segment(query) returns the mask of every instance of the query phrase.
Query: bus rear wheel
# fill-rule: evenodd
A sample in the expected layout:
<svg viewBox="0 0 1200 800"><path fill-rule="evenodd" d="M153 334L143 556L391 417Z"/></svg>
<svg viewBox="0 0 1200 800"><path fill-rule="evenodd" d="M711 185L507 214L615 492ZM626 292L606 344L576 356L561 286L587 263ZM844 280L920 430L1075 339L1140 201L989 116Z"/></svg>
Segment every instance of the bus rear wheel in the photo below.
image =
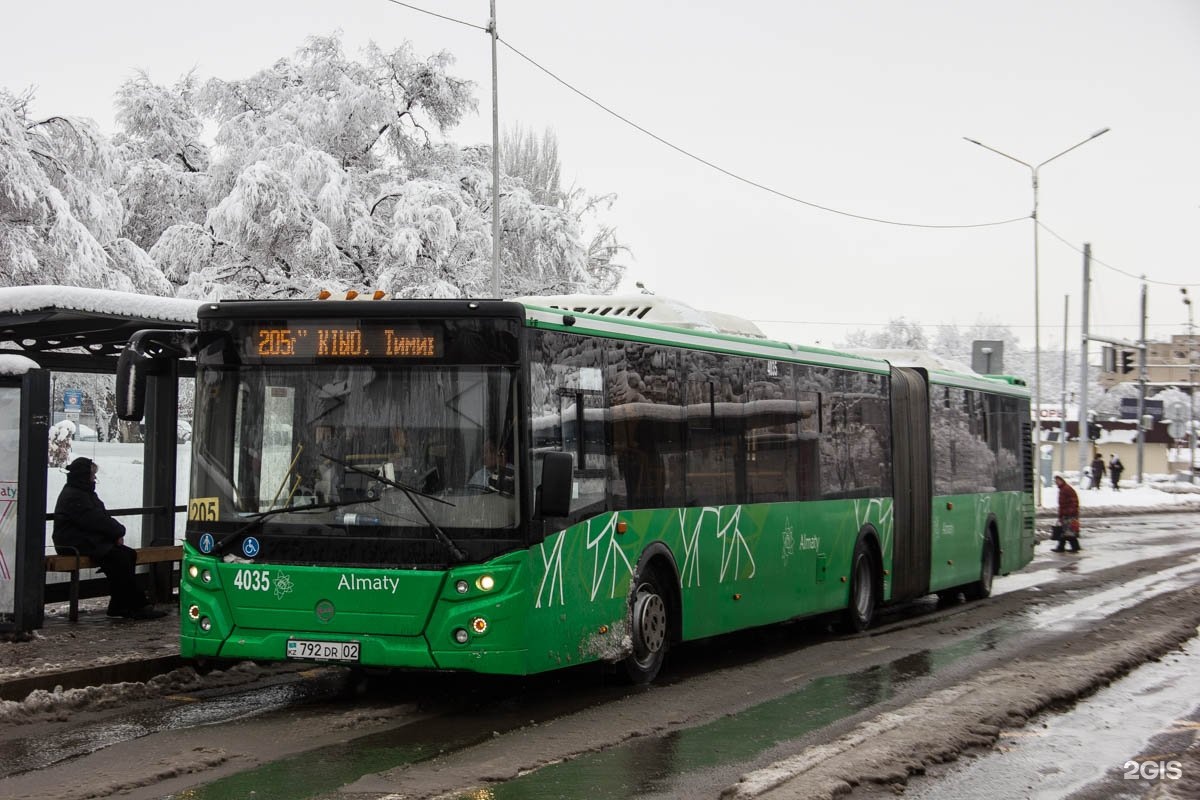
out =
<svg viewBox="0 0 1200 800"><path fill-rule="evenodd" d="M877 603L876 590L877 585L873 555L865 540L860 539L856 545L853 557L850 578L850 591L849 606L844 615L841 627L848 633L858 633L867 629L873 620Z"/></svg>
<svg viewBox="0 0 1200 800"><path fill-rule="evenodd" d="M634 684L645 684L653 681L661 669L670 641L670 620L665 590L657 573L651 569L643 575L639 572L634 581L635 586L630 598L631 613L630 632L632 651L624 660L623 664L628 679Z"/></svg>
<svg viewBox="0 0 1200 800"><path fill-rule="evenodd" d="M964 590L964 594L967 600L979 600L989 598L992 592L993 579L995 574L995 551L993 535L990 529L985 535L981 557L981 568L979 580L967 586Z"/></svg>

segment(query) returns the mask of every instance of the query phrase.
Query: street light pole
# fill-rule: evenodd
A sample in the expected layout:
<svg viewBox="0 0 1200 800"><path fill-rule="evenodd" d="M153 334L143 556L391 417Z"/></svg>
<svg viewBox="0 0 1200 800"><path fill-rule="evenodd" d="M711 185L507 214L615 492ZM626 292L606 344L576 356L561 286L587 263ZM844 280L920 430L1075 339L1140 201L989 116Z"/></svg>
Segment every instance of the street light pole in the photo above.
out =
<svg viewBox="0 0 1200 800"><path fill-rule="evenodd" d="M1033 394L1034 419L1033 432L1033 450L1035 458L1039 458L1040 438L1040 407L1041 403L1040 382L1040 301L1039 290L1040 280L1038 214L1039 196L1039 184L1038 175L1041 168L1069 152L1108 132L1111 128L1105 127L1053 156L1035 165L1029 163L969 137L962 137L968 141L994 153L1024 166L1030 170L1033 196L1033 207L1031 215L1033 227L1034 283L1035 344L1035 368ZM1041 487L1041 480L1035 482L1035 501L1040 505ZM1081 418L1079 422L1082 431L1084 422Z"/></svg>
<svg viewBox="0 0 1200 800"><path fill-rule="evenodd" d="M493 239L491 289L492 298L500 298L500 234L499 137L498 110L497 34L495 0L490 0L490 17L488 29L491 40L492 74L492 117L493 137L492 160L492 233Z"/></svg>
<svg viewBox="0 0 1200 800"><path fill-rule="evenodd" d="M1184 303L1187 307L1188 315L1188 366L1189 392L1189 417L1188 424L1190 448L1189 465L1189 478L1191 483L1196 483L1195 452L1197 434L1195 420L1195 406L1196 380L1194 375L1196 347L1193 314L1193 304L1186 287L1181 287Z"/></svg>

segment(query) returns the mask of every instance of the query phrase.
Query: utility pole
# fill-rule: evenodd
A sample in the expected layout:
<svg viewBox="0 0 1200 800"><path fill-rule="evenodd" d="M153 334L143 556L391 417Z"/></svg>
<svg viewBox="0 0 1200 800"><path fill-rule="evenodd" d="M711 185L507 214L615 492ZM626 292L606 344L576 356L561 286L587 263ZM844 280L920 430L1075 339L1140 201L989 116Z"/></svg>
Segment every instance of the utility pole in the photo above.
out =
<svg viewBox="0 0 1200 800"><path fill-rule="evenodd" d="M491 293L494 298L500 299L500 283L499 279L500 263L500 233L499 152L498 95L496 7L495 0L491 0L490 5L491 16L488 29L491 40L492 70L492 116L493 138L492 167L492 224L493 244Z"/></svg>
<svg viewBox="0 0 1200 800"><path fill-rule="evenodd" d="M1062 376L1061 411L1059 465L1059 470L1065 472L1066 466L1067 420L1067 384L1068 362L1068 332L1069 310L1069 295L1064 295L1063 341Z"/></svg>
<svg viewBox="0 0 1200 800"><path fill-rule="evenodd" d="M1090 272L1091 250L1090 243L1084 243L1083 256L1083 295L1081 317L1081 374L1078 415L1078 458L1080 481L1088 464L1088 452L1084 445L1089 441L1087 419L1088 397L1088 356L1089 322Z"/></svg>
<svg viewBox="0 0 1200 800"><path fill-rule="evenodd" d="M1188 315L1188 350L1189 411L1188 428L1190 445L1189 452L1189 481L1194 484L1196 480L1195 455L1197 432L1195 417L1195 398L1197 386L1194 373L1197 348L1194 329L1193 304L1186 287L1181 287L1184 303L1187 307Z"/></svg>
<svg viewBox="0 0 1200 800"><path fill-rule="evenodd" d="M1147 285L1143 274L1140 298L1139 369L1138 382L1139 386L1137 416L1137 476L1136 480L1138 484L1143 483L1145 430L1143 424L1145 412L1146 388L1148 373L1146 337L1147 319Z"/></svg>

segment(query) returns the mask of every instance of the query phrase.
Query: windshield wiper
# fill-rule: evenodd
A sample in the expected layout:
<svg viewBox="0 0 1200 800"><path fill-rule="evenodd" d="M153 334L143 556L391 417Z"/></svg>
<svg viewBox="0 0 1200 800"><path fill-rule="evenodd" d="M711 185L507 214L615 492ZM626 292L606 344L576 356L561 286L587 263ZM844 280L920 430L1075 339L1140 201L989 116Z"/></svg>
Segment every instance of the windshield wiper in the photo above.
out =
<svg viewBox="0 0 1200 800"><path fill-rule="evenodd" d="M333 509L346 506L364 503L377 502L377 499L360 499L354 500L320 503L310 503L279 507L251 515L253 519L216 542L213 553L219 555L229 543L260 525L273 516L283 513L315 510L322 509Z"/></svg>
<svg viewBox="0 0 1200 800"><path fill-rule="evenodd" d="M445 546L455 560L461 562L467 561L467 555L456 544L432 519L421 504L416 500L417 496L424 497L454 507L455 504L440 498L428 494L407 485L387 478L373 471L364 469L336 457L321 452L323 458L340 465L354 472L365 475L382 484L396 488L404 492L413 506L423 518L433 532L436 539Z"/></svg>

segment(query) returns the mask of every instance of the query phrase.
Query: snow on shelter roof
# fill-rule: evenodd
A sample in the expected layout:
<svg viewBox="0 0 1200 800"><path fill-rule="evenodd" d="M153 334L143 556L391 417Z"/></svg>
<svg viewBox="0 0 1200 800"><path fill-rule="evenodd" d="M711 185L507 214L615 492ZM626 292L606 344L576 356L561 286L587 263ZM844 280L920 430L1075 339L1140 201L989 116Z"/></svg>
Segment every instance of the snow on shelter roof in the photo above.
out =
<svg viewBox="0 0 1200 800"><path fill-rule="evenodd" d="M748 320L732 315L696 309L686 303L662 296L642 294L616 295L575 295L530 296L515 298L515 302L537 306L640 321L694 330L764 339L765 335L756 325Z"/></svg>
<svg viewBox="0 0 1200 800"><path fill-rule="evenodd" d="M108 371L133 334L141 330L156 328L178 329L195 326L201 301L159 297L79 287L44 286L0 287L0 355L22 354L33 358L44 368L54 370Z"/></svg>
<svg viewBox="0 0 1200 800"><path fill-rule="evenodd" d="M196 324L197 310L203 301L161 297L108 290L73 287L42 285L0 288L0 313L22 313L52 309L83 312L108 316L116 316L188 324Z"/></svg>

